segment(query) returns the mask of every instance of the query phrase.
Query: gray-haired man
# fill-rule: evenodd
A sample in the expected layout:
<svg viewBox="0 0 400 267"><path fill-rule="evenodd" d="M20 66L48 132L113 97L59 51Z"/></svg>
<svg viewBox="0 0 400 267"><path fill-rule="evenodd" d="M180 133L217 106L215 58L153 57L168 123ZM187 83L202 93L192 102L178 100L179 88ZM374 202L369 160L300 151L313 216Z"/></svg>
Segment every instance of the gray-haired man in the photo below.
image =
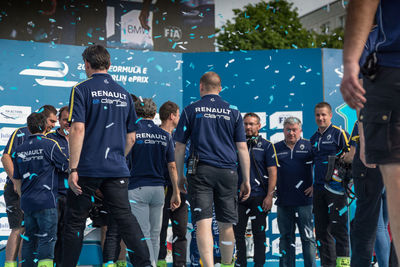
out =
<svg viewBox="0 0 400 267"><path fill-rule="evenodd" d="M278 226L281 235L280 240L280 252L282 256L280 260L280 266L287 267L295 267L295 235L296 223L299 230L302 243L304 262L304 266L316 266L315 258L316 252L316 245L313 230L312 199L313 188L312 163L312 151L310 141L305 139L301 138L302 127L301 122L298 118L290 117L284 121L284 133L285 139L275 144L276 151L279 163L278 170L277 194L278 198L275 204L278 206L277 213Z"/></svg>

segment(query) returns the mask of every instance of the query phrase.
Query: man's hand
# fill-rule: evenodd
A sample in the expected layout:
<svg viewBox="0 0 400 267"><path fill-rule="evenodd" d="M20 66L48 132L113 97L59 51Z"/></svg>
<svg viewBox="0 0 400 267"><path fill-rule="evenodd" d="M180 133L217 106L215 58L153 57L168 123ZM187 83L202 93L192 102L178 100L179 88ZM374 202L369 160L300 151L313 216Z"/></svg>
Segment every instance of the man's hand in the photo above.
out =
<svg viewBox="0 0 400 267"><path fill-rule="evenodd" d="M310 186L310 187L305 190L304 191L305 195L309 197L312 197L313 195L313 185Z"/></svg>
<svg viewBox="0 0 400 267"><path fill-rule="evenodd" d="M79 195L82 194L82 190L80 186L78 184L79 177L77 172L73 172L69 175L68 182L69 186L71 189L75 194L75 195Z"/></svg>
<svg viewBox="0 0 400 267"><path fill-rule="evenodd" d="M251 189L250 184L247 180L247 182L242 182L241 186L240 187L239 200L243 202L244 201L248 199L250 195Z"/></svg>
<svg viewBox="0 0 400 267"><path fill-rule="evenodd" d="M145 7L143 7L139 15L139 20L141 24L141 25L145 30L149 31L150 29L149 25L148 24L149 13L149 9Z"/></svg>
<svg viewBox="0 0 400 267"><path fill-rule="evenodd" d="M352 109L359 108L363 108L363 103L365 103L367 99L363 96L366 93L364 89L361 85L359 81L358 76L360 69L358 63L344 63L344 75L342 80L340 89L344 100Z"/></svg>
<svg viewBox="0 0 400 267"><path fill-rule="evenodd" d="M181 193L186 194L187 194L187 187L188 189L187 181L186 177L182 176L184 177L180 177L178 183L178 187Z"/></svg>
<svg viewBox="0 0 400 267"><path fill-rule="evenodd" d="M366 162L365 151L360 151L360 159L364 165L368 168L376 168L376 164L369 164Z"/></svg>
<svg viewBox="0 0 400 267"><path fill-rule="evenodd" d="M179 207L181 203L180 194L174 192L172 196L171 195L170 206L171 210L173 211L178 208L179 208Z"/></svg>
<svg viewBox="0 0 400 267"><path fill-rule="evenodd" d="M262 204L262 208L264 212L270 211L272 207L272 200L273 196L270 194L268 194L264 199Z"/></svg>
<svg viewBox="0 0 400 267"><path fill-rule="evenodd" d="M13 183L13 188L15 193L18 193L18 189L15 183ZM20 194L19 193L19 195L20 195Z"/></svg>

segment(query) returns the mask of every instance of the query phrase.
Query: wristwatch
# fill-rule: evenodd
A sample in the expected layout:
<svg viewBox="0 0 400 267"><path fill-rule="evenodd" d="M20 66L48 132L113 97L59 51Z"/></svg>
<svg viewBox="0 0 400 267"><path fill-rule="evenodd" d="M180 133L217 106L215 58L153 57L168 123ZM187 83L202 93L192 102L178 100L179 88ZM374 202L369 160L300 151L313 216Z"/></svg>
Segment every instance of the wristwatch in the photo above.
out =
<svg viewBox="0 0 400 267"><path fill-rule="evenodd" d="M68 168L68 174L70 174L74 172L77 172L79 170L76 168Z"/></svg>

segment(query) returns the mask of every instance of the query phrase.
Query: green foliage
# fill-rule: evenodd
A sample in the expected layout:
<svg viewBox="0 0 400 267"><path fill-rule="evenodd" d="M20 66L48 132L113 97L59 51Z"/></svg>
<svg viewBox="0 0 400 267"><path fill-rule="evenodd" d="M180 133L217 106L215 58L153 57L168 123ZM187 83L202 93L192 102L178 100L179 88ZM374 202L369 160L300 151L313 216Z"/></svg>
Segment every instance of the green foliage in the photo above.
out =
<svg viewBox="0 0 400 267"><path fill-rule="evenodd" d="M283 0L272 0L268 2L262 1L254 5L252 4L246 5L242 10L236 9L233 10L234 14L233 23L229 19L221 29L217 29L217 43L220 51L245 50L274 49L301 48L329 47L332 45L338 49L343 39L343 34L340 40L336 36L332 36L323 34L310 33L303 28L298 16L297 9L293 9L293 4Z"/></svg>
<svg viewBox="0 0 400 267"><path fill-rule="evenodd" d="M315 42L317 46L317 47L328 48L332 48L343 49L344 28L336 28L332 33L328 34L314 34L315 36Z"/></svg>

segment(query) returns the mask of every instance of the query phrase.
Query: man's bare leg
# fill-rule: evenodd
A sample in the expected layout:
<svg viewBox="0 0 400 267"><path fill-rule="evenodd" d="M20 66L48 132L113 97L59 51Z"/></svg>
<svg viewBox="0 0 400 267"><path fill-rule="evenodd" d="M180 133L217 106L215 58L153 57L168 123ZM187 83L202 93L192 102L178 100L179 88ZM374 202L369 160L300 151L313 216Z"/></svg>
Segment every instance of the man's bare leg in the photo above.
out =
<svg viewBox="0 0 400 267"><path fill-rule="evenodd" d="M21 239L21 235L24 231L23 227L19 228L12 229L7 242L6 251L6 262L11 262L16 261L17 256L20 250Z"/></svg>
<svg viewBox="0 0 400 267"><path fill-rule="evenodd" d="M224 223L218 222L220 236L219 240L220 244L219 243L221 254L221 263L224 264L228 265L232 264L233 253L235 241L233 227L231 223Z"/></svg>
<svg viewBox="0 0 400 267"><path fill-rule="evenodd" d="M197 243L201 259L204 267L213 267L214 265L213 250L213 238L211 226L212 222L212 218L206 218L208 219L203 219L196 222L197 229L196 234Z"/></svg>
<svg viewBox="0 0 400 267"><path fill-rule="evenodd" d="M387 194L387 203L388 207L389 215L390 226L397 255L400 255L400 215L399 211L400 203L400 194L399 196L400 188L400 164L387 164L379 166L382 174Z"/></svg>

